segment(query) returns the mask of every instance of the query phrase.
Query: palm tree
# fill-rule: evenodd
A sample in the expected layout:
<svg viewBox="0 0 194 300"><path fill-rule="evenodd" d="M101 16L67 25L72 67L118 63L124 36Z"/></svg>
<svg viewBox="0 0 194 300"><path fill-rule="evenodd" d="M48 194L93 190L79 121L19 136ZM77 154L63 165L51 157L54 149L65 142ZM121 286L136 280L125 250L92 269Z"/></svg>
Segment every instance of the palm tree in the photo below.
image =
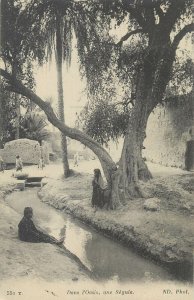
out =
<svg viewBox="0 0 194 300"><path fill-rule="evenodd" d="M46 117L43 115L37 112L29 112L22 118L21 123L21 136L22 138L26 138L34 140L37 140L40 144L41 145L43 140L47 140L50 136L50 132L48 131L46 127L47 127Z"/></svg>
<svg viewBox="0 0 194 300"><path fill-rule="evenodd" d="M53 0L47 1L49 0L32 0L25 8L22 15L23 19L28 21L30 33L30 37L32 36L33 41L38 40L34 43L29 42L25 43L30 46L35 58L38 58L40 64L41 64L52 56L53 52L55 52L57 75L58 104L58 113L59 119L63 122L65 122L64 107L63 84L63 75L62 70L63 66L63 62L66 58L66 61L70 62L70 56L67 50L69 43L65 48L65 41L67 41L67 37L72 35L71 31L66 32L65 29L64 23L66 19L67 11L72 1ZM61 134L61 143L63 156L64 176L68 178L69 172L69 165L67 155L67 145L66 136L63 134Z"/></svg>
<svg viewBox="0 0 194 300"><path fill-rule="evenodd" d="M55 54L56 56L57 78L58 98L58 111L59 119L65 123L64 106L63 84L63 74L62 70L63 64L63 58L66 58L63 56L64 48L64 43L63 43L65 36L64 36L66 32L66 39L69 34L71 37L72 31L64 32L64 28L65 28L63 23L64 15L63 9L65 8L63 5L62 1L56 1L55 6L56 4L55 10L56 26L56 50ZM61 142L63 159L64 171L64 175L66 178L69 174L69 169L67 147L67 140L65 135L61 133ZM61 11L60 6L62 6L62 10ZM70 59L70 56L68 56L68 59Z"/></svg>
<svg viewBox="0 0 194 300"><path fill-rule="evenodd" d="M49 59L51 59L52 54L55 53L56 60L58 89L58 114L61 121L65 122L64 110L63 83L63 64L65 60L68 67L71 62L72 38L74 31L77 41L77 47L81 65L88 62L85 59L85 54L89 52L89 48L94 40L96 27L98 25L94 25L96 20L94 16L91 17L91 7L88 11L86 6L86 1L70 0L28 0L27 3L20 0L8 0L14 3L19 3L20 7L16 25L20 24L19 31L16 29L19 34L16 40L21 42L22 48L21 52L24 58L28 57L30 60L38 59L39 63L42 64ZM66 137L63 133L61 141L63 154L64 174L66 178L69 174L69 166L67 156L67 144ZM93 73L93 70L87 67L89 73Z"/></svg>
<svg viewBox="0 0 194 300"><path fill-rule="evenodd" d="M86 2L82 1L68 0L31 0L25 7L21 16L23 21L23 25L29 29L29 34L25 41L26 49L26 53L33 55L33 58L38 58L40 65L46 60L51 59L52 54L55 53L57 73L58 99L58 115L60 120L65 123L64 108L63 83L63 74L62 72L63 62L66 61L68 67L71 62L72 39L74 31L77 41L77 46L81 64L84 64L85 55L88 51L90 45L94 39L95 33L95 25L94 27L95 18L91 16L91 11L84 10ZM64 175L66 178L69 174L69 166L67 156L67 144L66 137L63 133L61 136L61 142L63 154Z"/></svg>

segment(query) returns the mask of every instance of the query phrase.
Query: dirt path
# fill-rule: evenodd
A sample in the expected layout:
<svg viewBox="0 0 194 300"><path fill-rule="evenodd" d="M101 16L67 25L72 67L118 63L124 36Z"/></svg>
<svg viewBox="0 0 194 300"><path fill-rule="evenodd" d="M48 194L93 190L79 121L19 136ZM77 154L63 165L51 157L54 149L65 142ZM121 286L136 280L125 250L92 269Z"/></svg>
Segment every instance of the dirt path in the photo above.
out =
<svg viewBox="0 0 194 300"><path fill-rule="evenodd" d="M97 228L116 237L120 241L127 239L131 243L134 238L139 241L139 245L152 250L152 256L163 253L163 257L173 259L184 259L193 248L193 228L192 219L194 206L192 200L193 194L193 181L187 172L172 169L168 170L164 167L160 168L156 165L152 166L152 170L156 176L149 187L153 188L152 184L156 187L154 191L161 200L160 211L156 212L146 212L143 208L143 199L131 201L124 207L116 211L109 211L95 210L91 208L91 174L94 167L98 167L95 162L87 163L86 170L89 174L61 182L61 171L59 166L48 166L43 176L51 177L55 174L54 179L48 179L49 183L41 191L42 200L59 209L64 209ZM95 286L86 275L73 260L66 256L60 248L46 244L28 244L18 241L16 225L22 217L3 202L4 193L11 191L15 184L15 180L10 177L12 171L6 171L5 174L0 174L0 236L1 252L0 275L0 300L9 299L11 295L6 292L15 292L14 299L52 299L58 297L57 299L94 299L92 294L82 295L83 291L100 292L102 297L96 296L100 299L104 299L102 286ZM128 291L133 290L133 300L146 299L151 299L153 287L156 292L158 299L165 299L167 295L162 296L162 290L170 287L174 293L178 287L174 285L157 286L149 282L149 288L143 285L137 285L118 286L115 281L114 285L106 287L115 295L116 289ZM37 167L29 167L29 171L37 175ZM79 295L68 295L69 290L78 291ZM182 300L182 294L175 294L175 300ZM129 299L129 294L124 294L121 299ZM84 165L79 164L80 171L85 171ZM178 288L187 289L184 285L179 284ZM186 299L192 299L191 291ZM24 297L18 295L21 290ZM113 299L111 295L105 299ZM171 176L169 181L169 171Z"/></svg>

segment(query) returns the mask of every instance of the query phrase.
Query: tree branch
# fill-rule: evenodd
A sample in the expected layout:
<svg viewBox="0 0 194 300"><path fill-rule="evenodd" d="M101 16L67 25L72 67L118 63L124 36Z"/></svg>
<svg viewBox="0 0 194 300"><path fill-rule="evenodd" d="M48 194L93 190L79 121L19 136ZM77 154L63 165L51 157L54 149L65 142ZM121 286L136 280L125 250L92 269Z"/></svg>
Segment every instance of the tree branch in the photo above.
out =
<svg viewBox="0 0 194 300"><path fill-rule="evenodd" d="M174 26L181 15L184 11L186 7L186 1L182 0L171 0L171 2L167 11L162 19L160 23L161 27L161 28L164 32L164 27L166 32L170 34L171 31Z"/></svg>
<svg viewBox="0 0 194 300"><path fill-rule="evenodd" d="M145 5L144 14L144 18L147 26L147 30L146 31L150 33L152 33L152 32L155 27L155 21L156 21L154 13L154 7L146 7Z"/></svg>
<svg viewBox="0 0 194 300"><path fill-rule="evenodd" d="M123 8L127 10L131 15L143 29L146 29L147 27L145 20L141 12L141 8L137 7L133 7L135 6L127 0L124 0L123 3Z"/></svg>
<svg viewBox="0 0 194 300"><path fill-rule="evenodd" d="M121 46L123 42L127 40L128 38L135 34L143 32L143 29L137 29L135 30L134 30L130 32L123 36L120 40L116 45Z"/></svg>
<svg viewBox="0 0 194 300"><path fill-rule="evenodd" d="M155 6L155 10L160 20L164 17L164 13L161 7L160 6L159 4L156 8Z"/></svg>
<svg viewBox="0 0 194 300"><path fill-rule="evenodd" d="M22 82L12 75L6 71L0 68L0 75L5 78L9 85L9 91L11 87L12 90L26 97L41 108L47 116L49 122L56 127L63 133L67 136L71 138L80 142L89 148L96 154L100 161L102 165L106 164L106 166L110 171L116 169L115 164L110 156L106 150L98 143L85 133L75 128L70 128L57 118L49 102L44 101L31 90L25 86ZM105 174L107 179L107 174Z"/></svg>
<svg viewBox="0 0 194 300"><path fill-rule="evenodd" d="M186 34L191 32L194 31L194 23L190 23L192 24L187 25L182 29L180 31L175 37L173 42L172 45L173 49L176 50L179 44L182 39Z"/></svg>

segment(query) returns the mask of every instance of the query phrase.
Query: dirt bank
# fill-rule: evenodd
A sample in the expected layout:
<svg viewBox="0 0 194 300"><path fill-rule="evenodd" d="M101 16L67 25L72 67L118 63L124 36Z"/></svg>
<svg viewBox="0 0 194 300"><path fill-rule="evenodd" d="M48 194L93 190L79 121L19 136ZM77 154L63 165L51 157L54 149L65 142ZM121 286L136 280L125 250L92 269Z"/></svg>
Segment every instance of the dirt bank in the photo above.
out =
<svg viewBox="0 0 194 300"><path fill-rule="evenodd" d="M14 190L15 186L15 180L11 179L8 182L7 178L6 181L1 180L0 183L0 235L1 253L0 276L0 281L11 280L31 280L38 279L51 282L56 281L63 281L63 280L72 282L76 281L77 282L89 280L88 276L73 259L65 254L64 250L56 246L42 243L37 244L21 242L18 238L17 233L17 226L22 216L5 204L4 199L6 194Z"/></svg>
<svg viewBox="0 0 194 300"><path fill-rule="evenodd" d="M128 201L127 204L116 211L97 210L91 207L91 195L92 191L91 186L91 175L87 174L79 174L66 180L57 180L49 179L47 185L44 186L39 193L40 198L45 202L59 209L72 214L79 219L111 237L123 243L129 247L133 247L143 255L146 255L162 263L174 265L174 270L178 270L179 267L184 268L188 268L187 275L191 281L192 273L192 254L194 243L194 233L193 235L194 222L192 217L194 213L193 192L193 180L191 175L175 175L168 177L158 177L151 181L144 189L145 193L151 197L156 197L160 200L158 211L146 211L144 208L145 199L137 199L132 201Z"/></svg>

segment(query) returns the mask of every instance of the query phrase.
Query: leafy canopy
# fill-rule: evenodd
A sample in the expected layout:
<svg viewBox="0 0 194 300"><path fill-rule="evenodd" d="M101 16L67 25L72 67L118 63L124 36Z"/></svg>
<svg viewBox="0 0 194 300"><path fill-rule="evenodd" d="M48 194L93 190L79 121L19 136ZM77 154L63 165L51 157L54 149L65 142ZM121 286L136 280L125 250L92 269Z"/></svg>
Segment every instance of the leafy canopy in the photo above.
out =
<svg viewBox="0 0 194 300"><path fill-rule="evenodd" d="M96 27L96 33L100 38L93 41L92 45L84 54L84 58L81 62L82 72L87 76L88 90L88 96L89 100L81 115L84 130L102 144L106 144L111 140L116 140L121 136L125 135L126 129L132 108L136 100L135 93L137 89L138 78L141 73L145 63L146 59L152 60L149 66L155 70L155 66L154 55L157 62L158 60L157 51L162 47L163 35L167 36L166 43L172 48L174 46L178 47L175 42L180 41L184 36L178 36L181 32L191 21L191 7L192 1L158 1L154 0L146 1L117 1L99 0L99 17L104 24L103 29L103 35ZM184 50L181 56L175 56L172 73L167 87L166 92L160 100L160 102L168 101L172 95L186 93L190 92L192 84L192 72L193 64L187 52ZM126 35L117 36L117 30L125 23ZM93 5L95 1L90 1L88 5L89 7ZM188 33L193 29L188 27ZM153 42L155 46L155 50L152 46ZM150 74L152 73L152 69L150 69ZM87 63L85 68L85 60Z"/></svg>

